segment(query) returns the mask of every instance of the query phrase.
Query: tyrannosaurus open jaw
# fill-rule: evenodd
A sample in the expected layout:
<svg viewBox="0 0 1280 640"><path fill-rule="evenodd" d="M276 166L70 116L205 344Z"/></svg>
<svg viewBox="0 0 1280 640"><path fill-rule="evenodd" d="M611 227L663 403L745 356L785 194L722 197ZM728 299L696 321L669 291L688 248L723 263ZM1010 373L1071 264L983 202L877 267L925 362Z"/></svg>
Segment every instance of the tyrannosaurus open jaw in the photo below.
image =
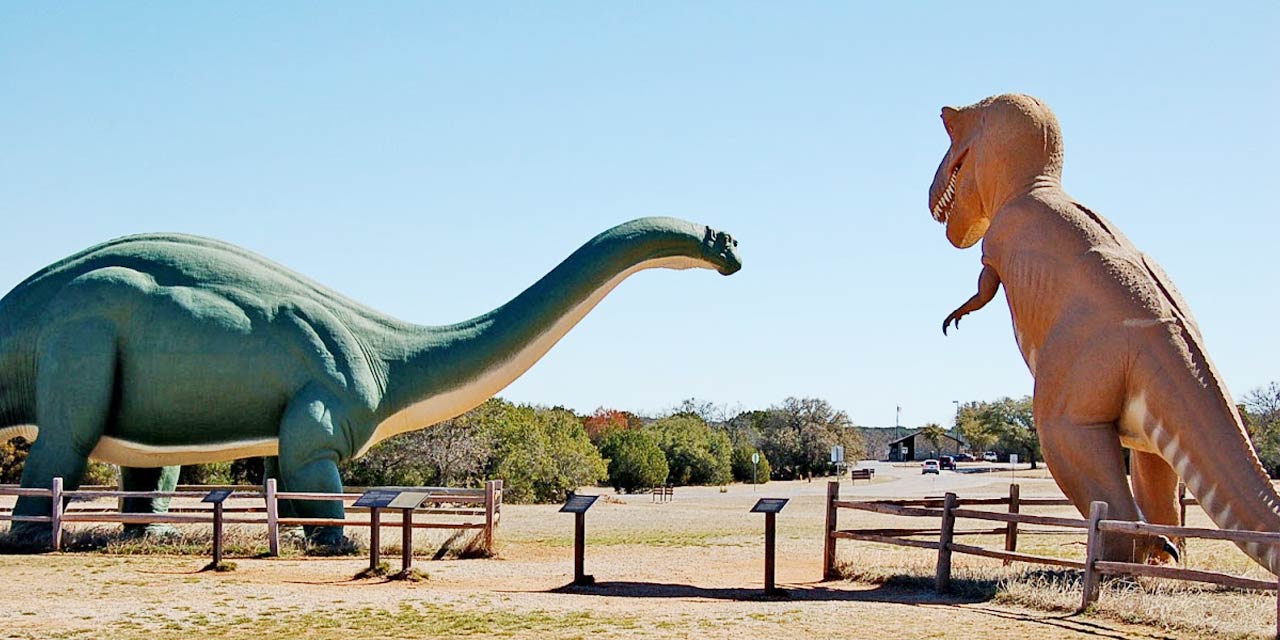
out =
<svg viewBox="0 0 1280 640"><path fill-rule="evenodd" d="M984 235L989 225L989 218L984 211L977 193L975 172L970 152L976 143L972 134L977 127L970 126L966 111L943 107L942 118L951 140L951 146L939 165L930 189L930 208L933 218L947 227L947 237L956 247L965 248L973 245Z"/></svg>
<svg viewBox="0 0 1280 640"><path fill-rule="evenodd" d="M937 222L945 224L949 219L955 199L955 188L963 163L966 150L956 159L948 173L949 177L945 186L939 195L935 196L931 194L931 213Z"/></svg>

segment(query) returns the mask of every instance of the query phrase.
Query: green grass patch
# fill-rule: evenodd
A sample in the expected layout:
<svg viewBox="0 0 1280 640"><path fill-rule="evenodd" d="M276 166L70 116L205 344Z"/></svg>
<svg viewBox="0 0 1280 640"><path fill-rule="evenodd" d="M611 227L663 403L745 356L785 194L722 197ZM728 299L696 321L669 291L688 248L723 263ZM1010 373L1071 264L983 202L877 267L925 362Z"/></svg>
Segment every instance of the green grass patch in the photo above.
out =
<svg viewBox="0 0 1280 640"><path fill-rule="evenodd" d="M317 640L347 640L354 637L404 638L437 637L488 637L518 634L539 636L568 631L588 637L606 630L638 628L638 619L630 616L614 616L589 612L514 611L491 609L461 609L433 603L405 603L396 609L357 608L300 613L291 611L265 612L257 615L193 616L182 620L148 619L145 625L134 622L120 622L103 629L88 630L53 636L67 639L106 635L116 639L177 640L192 637L284 637Z"/></svg>

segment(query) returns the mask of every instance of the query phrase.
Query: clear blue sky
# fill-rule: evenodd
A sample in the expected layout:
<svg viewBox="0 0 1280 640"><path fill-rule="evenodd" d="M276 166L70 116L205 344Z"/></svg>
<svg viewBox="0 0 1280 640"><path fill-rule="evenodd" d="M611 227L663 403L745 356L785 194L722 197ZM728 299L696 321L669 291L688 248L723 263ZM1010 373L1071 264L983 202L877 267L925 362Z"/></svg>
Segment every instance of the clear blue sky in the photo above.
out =
<svg viewBox="0 0 1280 640"><path fill-rule="evenodd" d="M951 421L952 402L1030 393L1032 381L1016 350L1003 296L944 339L940 321L974 291L980 253L952 249L926 211L926 190L947 143L937 110L1010 90L1035 94L1057 110L1067 141L1065 186L1162 263L1191 303L1214 359L1235 396L1280 377L1277 166L1280 149L1280 2L1231 4L1080 2L1039 9L1039 3L758 3L270 3L5 3L0 9L0 290L6 290L39 267L93 243L133 232L172 230L218 237L250 248L395 316L420 323L450 323L495 307L524 288L593 234L619 222L646 215L674 215L724 228L740 239L745 268L730 279L708 272L643 272L624 284L504 396L589 411L600 405L652 413L690 397L756 409L793 395L824 397L862 424L892 425L897 404L907 425Z"/></svg>

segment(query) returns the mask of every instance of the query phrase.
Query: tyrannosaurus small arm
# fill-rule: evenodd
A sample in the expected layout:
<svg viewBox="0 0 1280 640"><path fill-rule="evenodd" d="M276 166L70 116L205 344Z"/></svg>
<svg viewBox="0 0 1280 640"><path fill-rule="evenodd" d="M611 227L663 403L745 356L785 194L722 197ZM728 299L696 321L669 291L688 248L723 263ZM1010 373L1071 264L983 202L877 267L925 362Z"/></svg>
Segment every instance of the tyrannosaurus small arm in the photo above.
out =
<svg viewBox="0 0 1280 640"><path fill-rule="evenodd" d="M1083 514L1093 500L1108 502L1110 518L1178 525L1177 481L1181 478L1220 528L1280 532L1280 499L1256 456L1229 394L1208 356L1189 308L1163 271L1102 217L1074 201L1061 187L1062 137L1058 121L1046 105L1027 95L1000 95L963 108L943 108L942 119L951 141L930 188L929 207L954 247L967 248L982 240L983 268L976 294L946 318L942 329L989 302L1003 284L1020 352L1035 379L1034 415L1044 457L1060 487ZM1104 555L1110 560L1167 561L1177 553L1165 538L1110 536ZM1280 555L1271 547L1244 543L1240 548L1265 567L1280 574ZM1131 478L1126 478L1123 448L1130 449Z"/></svg>

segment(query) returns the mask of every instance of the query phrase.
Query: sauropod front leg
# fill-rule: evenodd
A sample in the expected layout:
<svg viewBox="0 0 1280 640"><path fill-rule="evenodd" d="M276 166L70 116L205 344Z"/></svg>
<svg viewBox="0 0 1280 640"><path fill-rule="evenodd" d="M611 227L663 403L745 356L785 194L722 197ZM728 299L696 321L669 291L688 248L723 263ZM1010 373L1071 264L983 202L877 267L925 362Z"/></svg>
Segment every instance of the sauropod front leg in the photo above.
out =
<svg viewBox="0 0 1280 640"><path fill-rule="evenodd" d="M340 414L341 402L332 394L315 385L308 385L291 400L284 414L279 431L279 466L281 490L291 492L310 492L341 493L342 485L337 464L342 457L350 453ZM342 519L344 515L343 503L339 501L317 500L293 500L290 508L300 517L311 518ZM318 544L326 546L339 546L343 541L343 528L339 526L307 526L305 530L309 538Z"/></svg>
<svg viewBox="0 0 1280 640"><path fill-rule="evenodd" d="M37 359L38 372L36 379L38 436L25 463L21 480L22 487L50 488L53 477L62 477L66 489L78 488L87 464L88 458L104 431L114 393L116 358L116 332L114 326L102 319L79 319L65 322L50 328L43 334ZM14 515L49 515L51 499L25 496L18 499L14 509ZM12 530L15 535L48 536L49 531L47 524L15 523Z"/></svg>

